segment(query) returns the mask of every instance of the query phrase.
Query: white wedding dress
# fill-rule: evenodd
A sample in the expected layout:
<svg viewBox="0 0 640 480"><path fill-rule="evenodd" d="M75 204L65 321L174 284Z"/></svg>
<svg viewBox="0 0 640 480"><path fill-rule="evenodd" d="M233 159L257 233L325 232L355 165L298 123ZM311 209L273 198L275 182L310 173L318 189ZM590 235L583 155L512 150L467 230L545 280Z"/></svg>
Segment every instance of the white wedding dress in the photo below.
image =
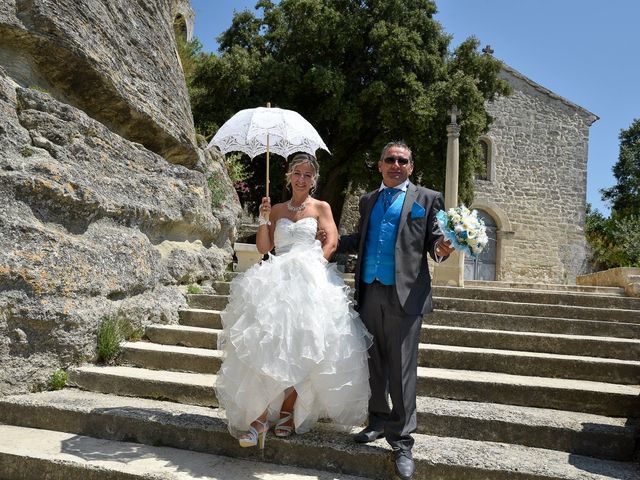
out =
<svg viewBox="0 0 640 480"><path fill-rule="evenodd" d="M360 425L366 420L368 400L370 395L367 352L372 339L351 304L348 290L334 264L329 264L324 258L320 243L316 240L317 222L314 217L306 217L296 222L283 217L277 221L274 234L276 254L237 277L231 283L229 304L222 313L223 332L218 344L224 353L224 361L217 378L215 388L220 407L225 410L230 433L235 436L248 430L250 424L268 408L271 423L278 418L284 390L293 386L299 395L294 408L294 423L297 434L307 432L319 418L329 418L335 423L346 427Z"/></svg>

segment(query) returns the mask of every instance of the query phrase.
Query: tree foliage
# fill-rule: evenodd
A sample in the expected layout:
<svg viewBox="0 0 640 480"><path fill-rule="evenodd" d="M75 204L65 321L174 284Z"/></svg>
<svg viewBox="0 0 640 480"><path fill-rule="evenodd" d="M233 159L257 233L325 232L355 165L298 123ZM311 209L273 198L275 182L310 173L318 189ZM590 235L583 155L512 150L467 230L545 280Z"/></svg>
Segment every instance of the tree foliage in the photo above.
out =
<svg viewBox="0 0 640 480"><path fill-rule="evenodd" d="M603 200L611 202L611 216L607 219L599 212L588 207L586 221L586 237L592 251L592 265L599 270L617 267L640 267L640 119L635 119L628 129L623 129L619 135L620 145L618 162L613 167L614 176L617 181L616 185L601 191Z"/></svg>
<svg viewBox="0 0 640 480"><path fill-rule="evenodd" d="M413 149L415 164L414 174L423 185L440 190L444 187L448 117L447 112L454 104L463 111L459 119L462 130L460 141L460 198L468 204L473 196L473 177L480 164L479 135L487 131L491 120L484 107L484 101L509 92L506 82L497 77L501 63L491 56L478 54L478 40L470 37L453 52L449 51L450 37L433 18L437 8L432 0L281 0L277 5L268 0L259 0L256 5L256 14L246 11L235 14L230 28L219 37L220 54L197 54L197 67L189 79L194 119L199 132L208 136L238 110L267 104L298 111L314 125L331 150L331 156L318 153L322 171L318 195L331 203L336 213L340 210L342 197L350 181L368 189L381 181L375 166L381 148L390 140L404 139ZM250 168L257 173L251 181L260 186L262 176L261 161L254 161ZM277 193L280 172L277 165L271 176L273 191Z"/></svg>
<svg viewBox="0 0 640 480"><path fill-rule="evenodd" d="M640 215L640 118L634 120L628 129L623 129L619 135L620 145L618 162L614 165L613 170L614 176L617 182L612 188L602 190L602 199L611 202L612 211L619 216Z"/></svg>
<svg viewBox="0 0 640 480"><path fill-rule="evenodd" d="M640 267L640 215L621 216L614 213L611 217L606 218L597 210L592 210L588 205L585 228L586 238L591 250L591 264L597 271L618 267Z"/></svg>

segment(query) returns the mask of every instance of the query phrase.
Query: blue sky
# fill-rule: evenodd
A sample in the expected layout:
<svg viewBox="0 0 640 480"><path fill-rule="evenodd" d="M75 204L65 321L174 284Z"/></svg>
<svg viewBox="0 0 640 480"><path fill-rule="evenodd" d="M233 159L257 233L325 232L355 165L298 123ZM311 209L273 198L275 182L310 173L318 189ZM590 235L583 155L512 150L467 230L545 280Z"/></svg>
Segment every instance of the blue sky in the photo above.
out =
<svg viewBox="0 0 640 480"><path fill-rule="evenodd" d="M436 0L439 12L435 17L443 26L444 31L453 36L451 49L473 34L483 45L490 44L496 57L536 82L600 117L590 128L588 171L587 201L607 215L610 208L600 200L600 189L612 186L615 182L611 169L618 159L620 130L628 128L635 118L640 118L640 61L638 56L640 11L640 0L516 0ZM252 11L256 0L190 0L196 14L195 35L203 43L205 51L217 51L215 38L230 25L233 12L248 9Z"/></svg>

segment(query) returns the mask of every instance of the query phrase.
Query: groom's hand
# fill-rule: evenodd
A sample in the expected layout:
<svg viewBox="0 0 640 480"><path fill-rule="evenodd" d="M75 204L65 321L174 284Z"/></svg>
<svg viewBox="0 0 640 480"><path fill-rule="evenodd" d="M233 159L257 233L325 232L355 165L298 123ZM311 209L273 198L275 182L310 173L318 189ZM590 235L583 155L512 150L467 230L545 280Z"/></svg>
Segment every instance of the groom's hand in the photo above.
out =
<svg viewBox="0 0 640 480"><path fill-rule="evenodd" d="M435 254L439 257L444 257L449 256L454 249L450 242L450 241L444 239L444 237L440 237L436 244L435 250Z"/></svg>
<svg viewBox="0 0 640 480"><path fill-rule="evenodd" d="M319 240L323 245L326 240L327 236L327 235L326 231L323 229L318 227L316 235L316 240Z"/></svg>

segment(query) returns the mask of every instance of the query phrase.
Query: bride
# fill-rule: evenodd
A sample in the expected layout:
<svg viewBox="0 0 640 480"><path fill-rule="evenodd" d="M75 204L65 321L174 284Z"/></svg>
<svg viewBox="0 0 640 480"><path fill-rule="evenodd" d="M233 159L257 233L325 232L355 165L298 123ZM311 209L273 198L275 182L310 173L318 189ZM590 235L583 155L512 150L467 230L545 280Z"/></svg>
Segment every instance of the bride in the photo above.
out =
<svg viewBox="0 0 640 480"><path fill-rule="evenodd" d="M260 253L270 252L275 244L276 254L232 280L228 307L222 312L223 331L218 344L224 353L224 361L218 374L215 387L220 406L225 410L230 433L239 440L240 446L264 448L269 422L275 422L274 434L280 438L310 430L319 418L329 418L336 424L347 427L361 424L366 418L370 392L368 380L367 351L372 339L351 304L346 287L335 265L327 262L336 249L338 235L329 204L310 197L320 175L316 158L307 154L296 154L291 161L285 178L293 196L286 202L271 206L268 197L262 199L256 245ZM318 227L326 231L326 239L322 245L315 238Z"/></svg>

